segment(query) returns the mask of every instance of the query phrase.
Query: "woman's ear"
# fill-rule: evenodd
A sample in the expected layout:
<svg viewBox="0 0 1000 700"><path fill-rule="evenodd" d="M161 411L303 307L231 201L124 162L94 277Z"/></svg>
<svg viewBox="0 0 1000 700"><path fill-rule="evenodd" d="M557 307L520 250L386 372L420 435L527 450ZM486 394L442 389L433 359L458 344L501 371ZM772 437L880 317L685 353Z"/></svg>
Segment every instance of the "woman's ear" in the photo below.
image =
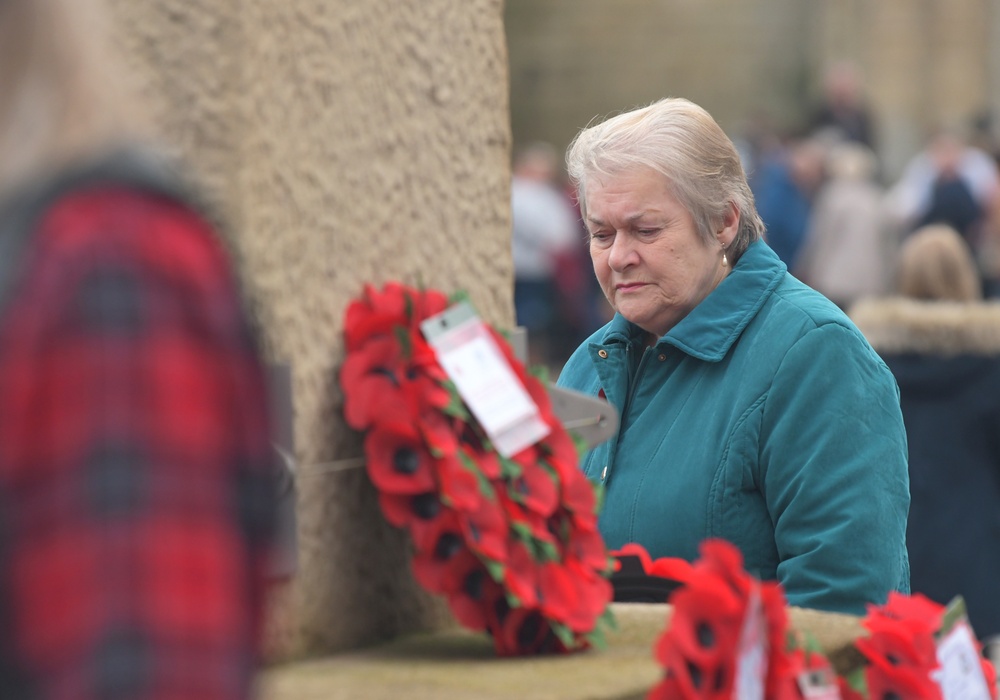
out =
<svg viewBox="0 0 1000 700"><path fill-rule="evenodd" d="M740 221L740 214L735 202L729 202L726 212L722 220L720 229L716 234L717 239L724 249L728 249L735 239L739 229Z"/></svg>

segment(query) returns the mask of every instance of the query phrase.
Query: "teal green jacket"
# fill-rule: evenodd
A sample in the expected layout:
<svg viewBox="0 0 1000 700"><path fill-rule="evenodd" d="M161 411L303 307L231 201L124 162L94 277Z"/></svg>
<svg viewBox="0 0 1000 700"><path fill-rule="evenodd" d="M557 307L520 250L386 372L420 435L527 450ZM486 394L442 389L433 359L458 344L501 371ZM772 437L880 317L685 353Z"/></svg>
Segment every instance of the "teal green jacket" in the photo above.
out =
<svg viewBox="0 0 1000 700"><path fill-rule="evenodd" d="M779 580L791 605L862 614L868 602L883 603L891 590L909 591L909 571L905 542L909 495L906 440L895 379L852 322L832 303L788 274L785 266L763 241L754 242L719 286L651 348L644 348L641 331L619 315L581 345L567 361L557 384L605 398L618 409L622 421L616 436L588 452L580 462L585 474L606 488L599 526L610 549L632 541L644 545L654 558L669 556L697 559L699 542L710 537L724 538L741 548L748 572L763 580Z"/></svg>

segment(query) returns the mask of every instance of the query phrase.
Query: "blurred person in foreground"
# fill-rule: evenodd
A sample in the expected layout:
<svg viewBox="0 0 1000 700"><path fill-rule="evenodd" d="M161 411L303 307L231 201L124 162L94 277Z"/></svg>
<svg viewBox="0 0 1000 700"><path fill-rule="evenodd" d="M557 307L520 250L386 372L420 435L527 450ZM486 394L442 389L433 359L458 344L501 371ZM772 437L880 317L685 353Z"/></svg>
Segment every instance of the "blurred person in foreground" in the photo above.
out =
<svg viewBox="0 0 1000 700"><path fill-rule="evenodd" d="M915 232L900 248L897 296L861 301L851 309L852 317L893 371L900 387L904 420L909 438L909 468L912 499L906 539L912 566L911 588L945 605L959 593L965 598L971 623L980 637L1000 635L1000 601L996 594L1000 573L1000 335L1000 304L983 301L976 267L967 243L950 226L932 225Z"/></svg>
<svg viewBox="0 0 1000 700"><path fill-rule="evenodd" d="M154 153L127 140L134 124L109 57L98 4L89 0L6 0L0 3L0 320L0 696L6 700L89 699L237 700L248 697L259 652L265 566L271 553L274 477L264 370L227 253L210 223L177 177Z"/></svg>
<svg viewBox="0 0 1000 700"><path fill-rule="evenodd" d="M643 545L653 557L696 558L703 538L720 537L739 546L750 574L783 584L790 605L864 614L866 602L883 602L891 590L908 591L905 527L908 502L905 437L894 378L857 329L835 305L794 278L762 238L763 231L735 146L706 111L685 99L666 99L582 130L568 152L569 174L578 186L595 272L617 315L572 354L558 381L563 386L606 398L621 414L619 433L584 456L580 466L606 490L599 528L612 549L633 541Z"/></svg>

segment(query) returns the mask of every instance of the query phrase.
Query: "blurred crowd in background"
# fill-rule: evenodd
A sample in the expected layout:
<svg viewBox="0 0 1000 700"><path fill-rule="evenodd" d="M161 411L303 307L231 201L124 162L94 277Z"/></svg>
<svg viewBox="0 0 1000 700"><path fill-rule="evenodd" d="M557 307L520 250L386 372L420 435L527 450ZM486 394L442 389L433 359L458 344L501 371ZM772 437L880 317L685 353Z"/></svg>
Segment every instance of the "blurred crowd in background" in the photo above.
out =
<svg viewBox="0 0 1000 700"><path fill-rule="evenodd" d="M866 99L864 80L854 65L846 62L833 65L825 74L821 101L809 108L807 120L793 129L778 130L764 117L752 118L743 133L730 135L739 146L760 214L767 228L766 239L792 273L846 310L861 298L888 294L894 289L899 247L911 233L928 224L947 224L961 235L976 262L984 297L1000 297L1000 146L992 136L989 118L970 116L967 123L939 125L897 177L888 178L878 156L878 117ZM557 372L570 351L606 321L612 313L594 280L583 226L572 190L564 180L561 155L550 143L534 142L515 148L512 184L513 250L517 323L528 330L531 361Z"/></svg>

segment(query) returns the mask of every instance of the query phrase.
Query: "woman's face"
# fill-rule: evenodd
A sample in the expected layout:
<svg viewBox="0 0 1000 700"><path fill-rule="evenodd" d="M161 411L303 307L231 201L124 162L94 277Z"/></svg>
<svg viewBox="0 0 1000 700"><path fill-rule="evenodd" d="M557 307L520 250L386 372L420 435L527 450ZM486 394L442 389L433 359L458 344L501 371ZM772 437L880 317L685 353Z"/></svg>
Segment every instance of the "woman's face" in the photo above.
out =
<svg viewBox="0 0 1000 700"><path fill-rule="evenodd" d="M728 273L729 268L723 265L723 247L732 243L738 224L736 209L732 207L714 242L707 242L698 232L691 215L669 190L666 177L652 170L644 168L588 180L585 191L586 223L590 236L590 250L597 278L612 307L630 321L657 338L666 333L710 293Z"/></svg>

